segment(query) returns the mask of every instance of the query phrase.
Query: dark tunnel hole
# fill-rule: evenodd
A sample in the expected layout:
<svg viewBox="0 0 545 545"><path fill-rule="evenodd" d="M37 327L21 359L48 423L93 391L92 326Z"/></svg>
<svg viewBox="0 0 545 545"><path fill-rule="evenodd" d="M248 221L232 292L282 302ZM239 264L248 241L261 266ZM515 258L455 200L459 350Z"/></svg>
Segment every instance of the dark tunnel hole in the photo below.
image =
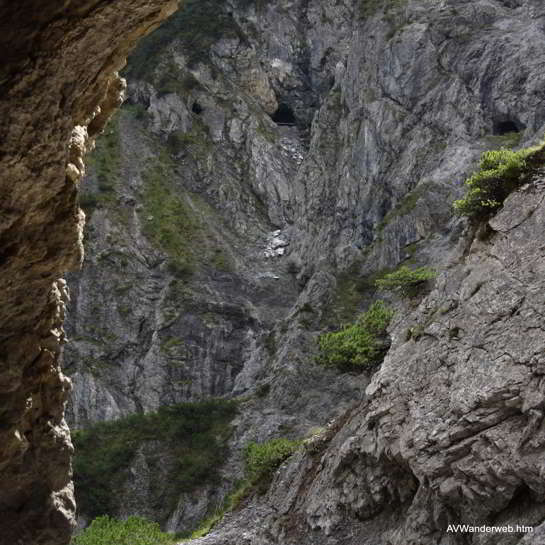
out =
<svg viewBox="0 0 545 545"><path fill-rule="evenodd" d="M285 125L292 126L296 124L296 119L292 110L287 104L281 103L276 111L271 115L271 119L278 125Z"/></svg>
<svg viewBox="0 0 545 545"><path fill-rule="evenodd" d="M494 133L497 135L503 135L511 133L517 133L521 130L518 124L511 120L504 120L495 124L494 129Z"/></svg>
<svg viewBox="0 0 545 545"><path fill-rule="evenodd" d="M198 115L202 113L203 109L203 108L198 102L194 102L191 109L194 114Z"/></svg>

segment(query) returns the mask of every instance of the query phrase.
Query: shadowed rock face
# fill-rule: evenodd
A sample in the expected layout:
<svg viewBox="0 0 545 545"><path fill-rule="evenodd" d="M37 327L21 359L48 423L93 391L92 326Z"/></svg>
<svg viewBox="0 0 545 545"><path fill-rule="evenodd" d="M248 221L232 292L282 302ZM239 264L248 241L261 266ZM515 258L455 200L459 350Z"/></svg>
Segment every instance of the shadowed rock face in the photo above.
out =
<svg viewBox="0 0 545 545"><path fill-rule="evenodd" d="M119 102L124 84L116 74L137 39L152 29L177 7L175 0L60 1L40 2L29 0L18 2L3 0L0 4L0 44L3 54L0 76L0 168L2 173L0 187L0 359L0 544L60 544L68 542L73 522L74 505L70 473L71 442L63 417L64 404L71 382L61 374L57 359L64 336L62 325L67 294L63 280L58 280L66 271L78 268L82 257L81 232L84 219L76 204L77 185L83 173L82 156Z"/></svg>

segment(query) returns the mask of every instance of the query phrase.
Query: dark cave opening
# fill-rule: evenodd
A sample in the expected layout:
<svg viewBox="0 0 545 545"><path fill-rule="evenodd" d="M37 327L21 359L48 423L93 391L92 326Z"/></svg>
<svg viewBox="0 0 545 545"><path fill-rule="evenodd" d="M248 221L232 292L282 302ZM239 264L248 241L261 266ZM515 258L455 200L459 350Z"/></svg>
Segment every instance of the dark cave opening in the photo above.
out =
<svg viewBox="0 0 545 545"><path fill-rule="evenodd" d="M191 109L194 114L199 115L202 113L203 109L203 107L197 102L193 102L192 107Z"/></svg>
<svg viewBox="0 0 545 545"><path fill-rule="evenodd" d="M280 103L277 109L271 116L271 118L276 124L281 125L293 126L296 125L296 119L292 109L288 105L284 103Z"/></svg>
<svg viewBox="0 0 545 545"><path fill-rule="evenodd" d="M511 133L516 133L520 132L520 128L517 123L511 120L505 120L500 122L496 122L494 126L494 134L499 135L503 135Z"/></svg>

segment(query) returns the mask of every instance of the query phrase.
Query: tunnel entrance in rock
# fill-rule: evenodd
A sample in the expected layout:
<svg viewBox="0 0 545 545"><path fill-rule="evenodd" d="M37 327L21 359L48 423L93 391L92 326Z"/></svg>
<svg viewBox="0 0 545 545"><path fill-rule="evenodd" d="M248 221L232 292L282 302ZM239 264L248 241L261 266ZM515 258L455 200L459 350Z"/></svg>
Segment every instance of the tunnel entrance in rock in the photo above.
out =
<svg viewBox="0 0 545 545"><path fill-rule="evenodd" d="M503 135L511 133L516 133L520 132L520 128L516 122L512 120L504 120L495 123L494 128L494 134L499 135Z"/></svg>
<svg viewBox="0 0 545 545"><path fill-rule="evenodd" d="M290 106L284 103L280 103L276 111L271 115L271 119L278 125L288 126L292 126L296 125L296 119L292 109L291 110Z"/></svg>
<svg viewBox="0 0 545 545"><path fill-rule="evenodd" d="M199 115L202 113L203 109L203 107L197 102L193 102L191 110L194 114Z"/></svg>

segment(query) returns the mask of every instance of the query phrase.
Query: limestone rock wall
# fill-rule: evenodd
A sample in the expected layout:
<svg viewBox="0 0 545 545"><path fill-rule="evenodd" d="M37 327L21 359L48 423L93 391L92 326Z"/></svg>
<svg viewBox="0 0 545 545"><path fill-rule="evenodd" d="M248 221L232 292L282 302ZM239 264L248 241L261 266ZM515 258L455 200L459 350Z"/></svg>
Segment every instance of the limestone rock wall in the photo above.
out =
<svg viewBox="0 0 545 545"><path fill-rule="evenodd" d="M209 545L330 544L537 544L543 540L542 392L543 334L541 327L542 177L511 196L489 226L476 234L461 220L452 217L451 203L461 192L460 181L475 167L480 151L505 146L504 130L518 131L518 144L526 145L544 137L544 81L541 71L544 7L535 1L452 1L444 2L419 1L326 5L306 4L284 6L305 31L312 52L328 29L342 24L344 39L337 40L328 53L335 62L319 61L326 69L331 66L329 87L317 89L308 150L292 182L294 222L290 225L291 252L302 266L297 276L303 286L299 301L330 280L319 299L350 274L355 282L381 269L402 263L431 265L441 273L432 292L416 305L393 297L397 315L390 329L393 343L382 367L373 377L363 399L279 471L265 499L256 497L198 543ZM525 524L537 528L533 534L447 534L448 523L475 524ZM313 55L297 57L303 48L273 48L284 73L292 57L294 73L307 61L315 67ZM267 20L269 29L277 29L281 3L239 13L253 22ZM261 50L267 51L267 29Z"/></svg>
<svg viewBox="0 0 545 545"><path fill-rule="evenodd" d="M89 158L88 174L82 184L81 201L88 214L86 229L86 257L82 272L67 276L71 294L67 330L70 341L64 349L64 368L75 384L66 411L70 427L77 429L182 402L192 402L219 396L239 398L241 405L221 486L211 493L208 484L181 495L177 507L163 497L152 500L146 489L165 489L169 476L141 472L142 458L136 459L127 476L139 472L141 487L126 486L117 494L115 515L141 514L161 522L165 528L182 531L195 527L201 517L215 509L243 472L242 450L246 442L280 436L299 437L340 412L361 395L365 383L314 365L314 325L320 321L333 277L325 273L300 303L301 284L289 234L294 205L293 183L308 148L308 128L315 106L310 105L315 92L305 81L306 73L285 62L280 73L267 74L268 66L278 64L274 51L261 50L256 34L249 22L234 20L245 11L220 2L211 13L209 0L197 22L199 2L192 2L163 27L158 36L172 34L171 40L156 48L153 36L138 48L127 66L128 98ZM282 40L303 39L285 6L279 8L277 28L287 28ZM272 119L280 102L289 103L297 122L281 126ZM259 26L264 42L274 40L264 17ZM198 26L198 39L189 32ZM81 521L89 517L81 509Z"/></svg>
<svg viewBox="0 0 545 545"><path fill-rule="evenodd" d="M259 498L225 520L222 528L195 543L206 545L234 543L259 544L330 544L334 543L448 545L463 544L526 545L542 543L544 530L543 429L543 365L542 302L538 295L542 292L544 206L542 174L508 198L503 209L489 222L488 236L484 239L466 231L432 292L415 308L405 310L392 325L393 344L384 363L367 388L367 399L339 419L280 469L265 499ZM448 534L448 524L534 527L533 533ZM419 326L419 336L407 334Z"/></svg>
<svg viewBox="0 0 545 545"><path fill-rule="evenodd" d="M210 545L334 544L539 543L539 536L456 536L445 532L447 522L511 522L541 525L543 503L540 290L542 216L540 179L513 196L477 240L462 220L452 218L451 203L462 191L459 181L474 167L480 151L504 144L503 132L516 129L521 146L541 137L544 129L543 6L539 0L411 0L323 2L231 0L206 14L199 24L220 20L204 41L177 28L178 37L147 62L147 71L130 73L129 103L117 120L119 158L114 160L116 181L98 163L91 167L83 196L89 205L88 260L82 274L68 278L72 289L71 345L66 351L66 368L76 383L68 414L74 427L212 395L243 397L225 476L227 484L241 475L241 447L249 440L302 435L311 427L339 417L279 471L267 496L252 498L199 543ZM2 69L2 165L0 235L3 313L0 319L2 420L1 541L66 543L74 509L69 481L70 446L62 412L69 385L57 365L67 293L59 276L81 262L81 222L75 189L83 172L81 156L120 100L121 83L114 75L134 40L174 7L171 3L108 2L48 4L47 8L2 4L3 44L7 57ZM371 383L366 375L341 375L314 365L315 335L352 317L375 297L369 280L376 272L402 263L431 265L441 272L433 291L416 307L393 296L397 314L391 328L392 348ZM155 512L176 530L208 510L207 487L186 510L181 497L176 513ZM165 236L156 202L169 201L184 233L196 235L191 244ZM134 465L143 491L153 478L142 449ZM152 513L128 486L119 497L137 513ZM296 122L280 126L274 120L281 106Z"/></svg>
<svg viewBox="0 0 545 545"><path fill-rule="evenodd" d="M1 100L0 159L2 174L0 182L0 302L0 395L1 399L0 458L0 542L7 544L24 543L56 544L67 543L73 523L74 505L70 473L71 444L63 413L70 383L58 366L58 356L64 337L62 326L67 295L64 281L59 279L66 271L78 268L82 258L82 234L83 218L76 204L77 184L83 173L82 154L119 103L122 85L116 74L138 38L153 28L176 8L176 2L162 1L102 1L0 2L1 45L4 55L0 75Z"/></svg>

